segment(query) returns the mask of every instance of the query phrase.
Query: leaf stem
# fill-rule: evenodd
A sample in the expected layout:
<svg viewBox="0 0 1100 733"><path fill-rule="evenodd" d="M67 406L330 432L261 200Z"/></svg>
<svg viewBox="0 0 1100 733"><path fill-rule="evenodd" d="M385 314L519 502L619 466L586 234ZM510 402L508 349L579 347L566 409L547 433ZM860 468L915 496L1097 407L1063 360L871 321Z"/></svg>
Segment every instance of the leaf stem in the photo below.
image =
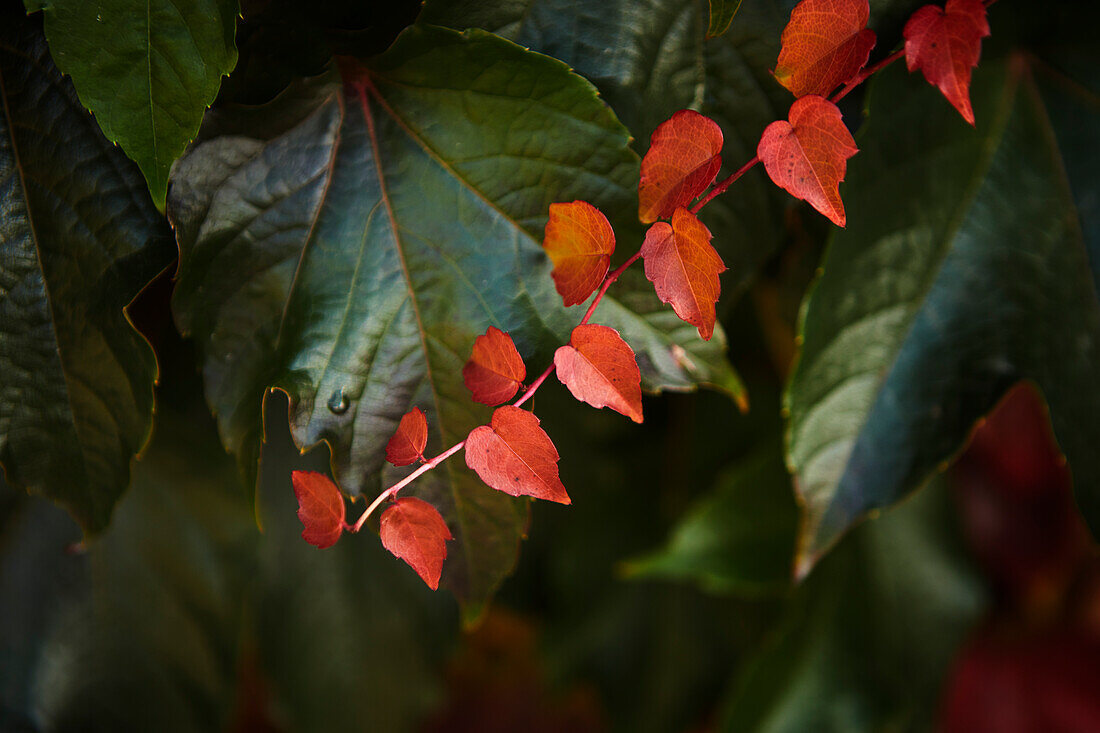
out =
<svg viewBox="0 0 1100 733"><path fill-rule="evenodd" d="M755 156L739 169L728 177L714 186L707 194L690 209L692 214L696 214L709 202L717 196L723 193L735 182L759 162L760 162L759 156Z"/></svg>
<svg viewBox="0 0 1100 733"><path fill-rule="evenodd" d="M641 252L640 250L607 276L596 296L590 305L579 325L584 325L589 322L597 307L610 286L617 280L622 273L641 257Z"/></svg>
<svg viewBox="0 0 1100 733"><path fill-rule="evenodd" d="M465 439L449 448L420 466L397 483L384 491L369 505L354 525L347 527L348 531L357 532L362 528L368 518L380 504L396 495L399 491L421 475L434 468L464 447Z"/></svg>
<svg viewBox="0 0 1100 733"><path fill-rule="evenodd" d="M870 67L866 67L854 76L836 93L828 100L834 103L834 104L845 96L877 72L880 71L904 56L906 51L903 47L876 64Z"/></svg>

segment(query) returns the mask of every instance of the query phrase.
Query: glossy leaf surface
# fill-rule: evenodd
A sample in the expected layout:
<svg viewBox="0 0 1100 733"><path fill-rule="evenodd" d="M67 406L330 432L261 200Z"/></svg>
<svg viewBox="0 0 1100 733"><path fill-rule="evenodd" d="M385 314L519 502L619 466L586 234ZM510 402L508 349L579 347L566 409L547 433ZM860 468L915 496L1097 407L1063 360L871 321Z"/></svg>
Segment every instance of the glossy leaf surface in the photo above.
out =
<svg viewBox="0 0 1100 733"><path fill-rule="evenodd" d="M465 451L466 463L492 488L513 496L529 496L569 505L570 500L559 478L557 463L559 456L552 442L539 425L539 419L530 412L514 406L506 405L494 411L491 424L476 427L466 439Z"/></svg>
<svg viewBox="0 0 1100 733"><path fill-rule="evenodd" d="M454 539L440 513L430 504L416 497L398 498L380 517L380 536L383 546L397 557L408 563L432 590L437 590L444 561L447 555L446 541Z"/></svg>
<svg viewBox="0 0 1100 733"><path fill-rule="evenodd" d="M638 192L639 200L639 219L646 223L670 217L677 208L684 207L704 192L715 179L721 166L722 130L714 121L694 111L685 109L677 112L659 126L652 134L649 148L642 161Z"/></svg>
<svg viewBox="0 0 1100 733"><path fill-rule="evenodd" d="M409 465L424 458L423 454L427 439L427 421L423 412L419 407L415 407L402 417L397 429L386 446L386 460L397 467Z"/></svg>
<svg viewBox="0 0 1100 733"><path fill-rule="evenodd" d="M947 99L969 123L974 124L974 117L969 95L971 68L978 65L981 49L981 39L990 34L985 5L981 0L949 0L944 8L928 4L916 11L904 28L906 62L910 72L920 69L927 80L941 91Z"/></svg>
<svg viewBox="0 0 1100 733"><path fill-rule="evenodd" d="M526 367L510 336L496 327L490 326L484 335L479 336L475 339L471 356L462 371L463 380L473 399L480 403L491 406L498 405L511 399L516 393L526 376Z"/></svg>
<svg viewBox="0 0 1100 733"><path fill-rule="evenodd" d="M556 287L566 306L576 305L585 301L599 288L609 269L610 257L615 248L615 234L605 216L596 208L584 201L575 201L571 203L556 203L550 205L543 243L543 247L554 264L552 275Z"/></svg>
<svg viewBox="0 0 1100 733"><path fill-rule="evenodd" d="M569 343L555 351L554 362L557 376L569 389L575 398L598 408L608 407L639 423L643 420L639 371L633 351L614 329L594 324L584 324L573 330Z"/></svg>
<svg viewBox="0 0 1100 733"><path fill-rule="evenodd" d="M345 506L343 497L337 487L330 478L319 472L301 471L293 471L292 478L294 492L299 504L297 515L303 525L302 538L307 542L321 549L331 547L342 535L345 516Z"/></svg>
<svg viewBox="0 0 1100 733"><path fill-rule="evenodd" d="M870 10L868 0L802 0L792 11L789 23L782 33L782 47L774 73L777 80L797 97L812 95L826 96L839 85L845 82L864 66L875 43L875 35L867 26Z"/></svg>

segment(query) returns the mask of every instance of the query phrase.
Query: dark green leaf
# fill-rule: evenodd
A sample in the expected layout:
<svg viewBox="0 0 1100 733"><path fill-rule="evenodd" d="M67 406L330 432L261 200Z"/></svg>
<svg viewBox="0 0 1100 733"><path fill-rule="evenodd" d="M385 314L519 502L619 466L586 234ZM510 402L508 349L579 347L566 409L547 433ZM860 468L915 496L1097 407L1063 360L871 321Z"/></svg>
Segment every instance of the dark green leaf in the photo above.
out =
<svg viewBox="0 0 1100 733"><path fill-rule="evenodd" d="M709 0L709 19L707 33L707 38L714 38L725 33L728 29L743 0Z"/></svg>

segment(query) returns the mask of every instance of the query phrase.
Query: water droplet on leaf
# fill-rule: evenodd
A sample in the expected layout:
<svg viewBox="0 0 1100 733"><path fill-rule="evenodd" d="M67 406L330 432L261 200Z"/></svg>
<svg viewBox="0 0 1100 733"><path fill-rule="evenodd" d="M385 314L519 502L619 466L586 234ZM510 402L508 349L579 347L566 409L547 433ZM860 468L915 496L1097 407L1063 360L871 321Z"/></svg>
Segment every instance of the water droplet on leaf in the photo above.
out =
<svg viewBox="0 0 1100 733"><path fill-rule="evenodd" d="M349 406L349 401L341 388L333 392L328 401L328 406L331 412L338 415L345 413Z"/></svg>

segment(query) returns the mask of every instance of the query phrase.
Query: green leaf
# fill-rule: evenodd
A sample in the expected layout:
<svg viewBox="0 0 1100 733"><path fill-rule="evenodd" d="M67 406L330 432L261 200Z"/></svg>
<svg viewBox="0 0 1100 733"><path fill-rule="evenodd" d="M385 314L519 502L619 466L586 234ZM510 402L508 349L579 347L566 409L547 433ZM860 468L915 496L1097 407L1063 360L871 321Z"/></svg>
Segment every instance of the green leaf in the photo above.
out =
<svg viewBox="0 0 1100 733"><path fill-rule="evenodd" d="M1097 158L1097 136L1068 133L1100 126L1100 105L1086 95L1062 124L1054 125L1035 80L1040 61L1020 54L998 59L986 57L975 75L972 96L978 121L976 130L962 123L934 89L892 67L872 87L869 118L842 190L850 216L847 230L837 233L823 261L824 270L804 308L802 353L785 399L790 413L789 455L806 508L799 560L803 572L859 517L916 489L961 448L972 426L1014 382L1027 377L1039 383L1049 404L1055 432L1073 468L1079 503L1094 531L1100 526L1100 454L1096 450L1100 393L1095 389L1096 366L1100 361L1100 305L1096 287L1100 261L1090 258L1085 246L1096 247L1096 223L1085 224L1094 243L1086 245L1080 215L1096 215L1086 187L1071 191L1063 161Z"/></svg>
<svg viewBox="0 0 1100 733"><path fill-rule="evenodd" d="M16 5L0 13L0 352L0 459L11 485L39 493L66 507L88 533L105 528L115 502L128 485L131 460L147 441L151 423L156 366L152 350L127 321L123 309L145 284L173 260L174 248L167 227L147 199L139 172L100 132L92 117L81 108L70 85L52 64L37 18L27 18Z"/></svg>
<svg viewBox="0 0 1100 733"><path fill-rule="evenodd" d="M741 4L742 0L709 0L709 19L707 33L707 38L714 38L725 33L728 29Z"/></svg>
<svg viewBox="0 0 1100 733"><path fill-rule="evenodd" d="M92 112L108 139L118 144L140 166L155 204L163 211L170 166L195 136L204 113L217 94L222 76L228 74L235 65L234 29L238 8L237 0L191 0L181 8L171 0L47 0L28 9L43 5L44 24L52 55L60 70L71 77L81 102Z"/></svg>

